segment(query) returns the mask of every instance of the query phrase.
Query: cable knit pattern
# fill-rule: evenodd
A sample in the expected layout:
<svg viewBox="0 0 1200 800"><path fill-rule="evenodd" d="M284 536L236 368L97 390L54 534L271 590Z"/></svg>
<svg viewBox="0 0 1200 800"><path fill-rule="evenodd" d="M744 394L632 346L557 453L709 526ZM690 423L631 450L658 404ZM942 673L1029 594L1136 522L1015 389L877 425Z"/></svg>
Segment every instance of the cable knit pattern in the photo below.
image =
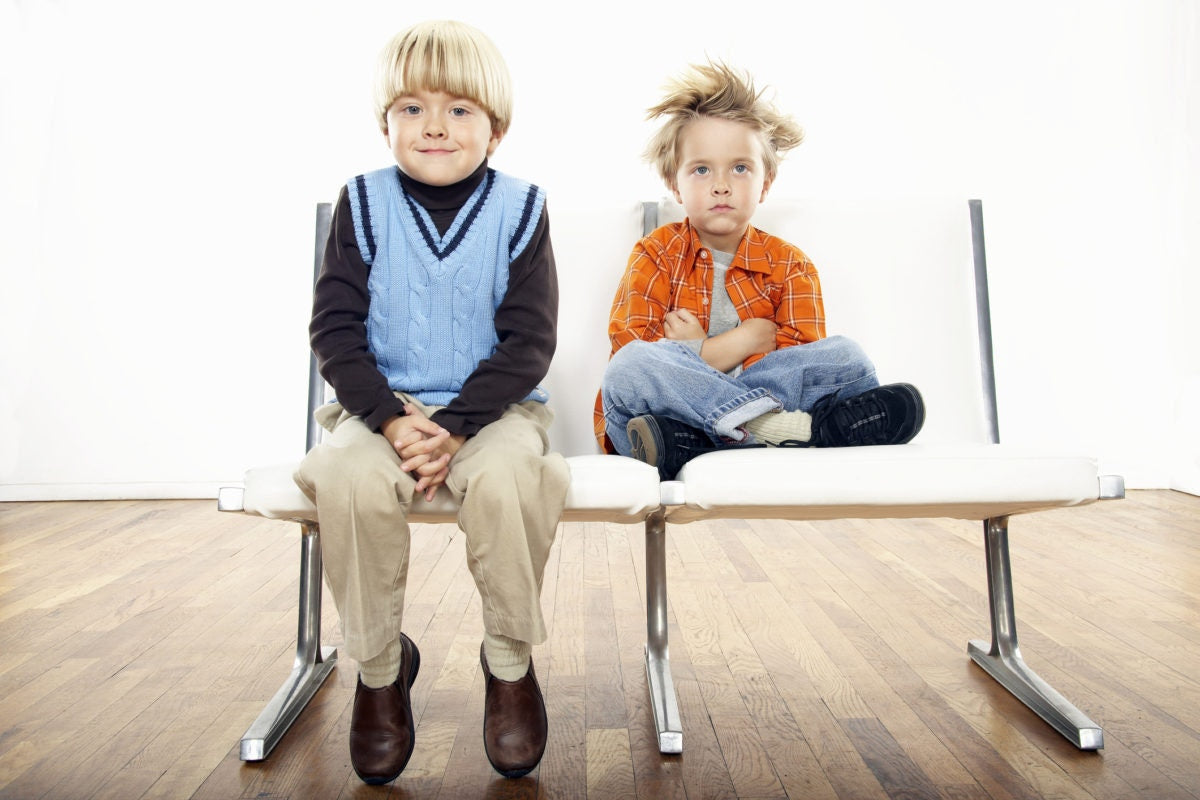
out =
<svg viewBox="0 0 1200 800"><path fill-rule="evenodd" d="M426 210L404 192L395 166L356 177L348 185L358 247L370 269L368 284L371 299L367 323L368 343L392 390L408 392L427 404L444 405L456 396L479 362L490 356L498 341L493 317L508 288L509 265L529 243L544 203L544 193L538 187L491 169L442 237ZM542 400L546 393L535 391L527 399Z"/></svg>

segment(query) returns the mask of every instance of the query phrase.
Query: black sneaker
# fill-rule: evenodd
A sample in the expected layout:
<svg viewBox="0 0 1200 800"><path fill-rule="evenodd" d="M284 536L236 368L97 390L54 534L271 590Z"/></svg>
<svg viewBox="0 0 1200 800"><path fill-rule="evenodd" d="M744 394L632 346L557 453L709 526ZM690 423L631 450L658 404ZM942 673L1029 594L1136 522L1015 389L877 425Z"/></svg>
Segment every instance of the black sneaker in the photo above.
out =
<svg viewBox="0 0 1200 800"><path fill-rule="evenodd" d="M663 416L643 415L631 419L627 425L627 434L630 440L632 457L658 468L661 480L672 480L686 462L704 453L720 449L704 431Z"/></svg>
<svg viewBox="0 0 1200 800"><path fill-rule="evenodd" d="M820 447L838 447L904 444L912 440L922 428L925 416L924 404L919 392L912 384L896 383L877 387L848 399L838 399L835 393L822 398L812 407L812 436L807 446Z"/></svg>

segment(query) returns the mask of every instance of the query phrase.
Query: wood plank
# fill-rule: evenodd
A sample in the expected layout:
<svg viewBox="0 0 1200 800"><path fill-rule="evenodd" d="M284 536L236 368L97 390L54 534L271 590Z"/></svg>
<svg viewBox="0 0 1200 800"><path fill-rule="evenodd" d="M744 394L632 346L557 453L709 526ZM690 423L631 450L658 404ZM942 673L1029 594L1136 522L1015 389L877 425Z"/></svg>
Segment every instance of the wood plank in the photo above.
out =
<svg viewBox="0 0 1200 800"><path fill-rule="evenodd" d="M1081 754L968 660L964 643L988 634L981 526L954 520L720 521L668 526L666 539L672 668L681 705L685 753L658 754L645 677L644 530L641 525L563 523L547 567L542 600L551 639L533 649L552 724L547 754L538 770L517 782L497 776L483 756L480 604L456 526L414 525L404 628L421 646L423 666L413 692L418 741L407 771L390 787L365 787L349 766L348 729L357 665L343 653L339 666L265 763L242 764L236 741L290 669L295 633L299 537L296 525L216 512L211 501L134 501L0 504L0 798L112 797L131 798L583 797L696 798L1035 798L1200 800L1200 683L1194 668L1200 656L1200 498L1167 491L1133 491L1126 501L1019 516L1010 522L1019 633L1029 664L1105 727L1106 749ZM327 596L322 614L326 644L340 644L336 610Z"/></svg>

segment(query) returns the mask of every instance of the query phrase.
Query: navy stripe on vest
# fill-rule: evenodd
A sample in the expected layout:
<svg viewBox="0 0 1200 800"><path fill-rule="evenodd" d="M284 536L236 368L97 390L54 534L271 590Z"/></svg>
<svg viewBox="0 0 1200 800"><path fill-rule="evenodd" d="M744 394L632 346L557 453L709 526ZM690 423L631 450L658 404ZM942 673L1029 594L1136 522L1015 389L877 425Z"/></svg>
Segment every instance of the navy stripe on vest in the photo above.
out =
<svg viewBox="0 0 1200 800"><path fill-rule="evenodd" d="M483 189L477 201L470 209L467 216L453 238L442 251L438 249L432 233L428 228L413 198L406 192L402 193L420 232L430 251L441 261L454 252L457 248L465 235L470 229L487 200L495 180L495 171L489 168L486 174Z"/></svg>
<svg viewBox="0 0 1200 800"><path fill-rule="evenodd" d="M514 250L523 237L525 231L529 224L537 196L538 192L538 187L531 184L526 196L519 223L516 230L509 243L510 259Z"/></svg>
<svg viewBox="0 0 1200 800"><path fill-rule="evenodd" d="M373 262L376 254L376 245L372 228L365 176L360 174L356 179L356 183L363 229L369 253L368 263Z"/></svg>

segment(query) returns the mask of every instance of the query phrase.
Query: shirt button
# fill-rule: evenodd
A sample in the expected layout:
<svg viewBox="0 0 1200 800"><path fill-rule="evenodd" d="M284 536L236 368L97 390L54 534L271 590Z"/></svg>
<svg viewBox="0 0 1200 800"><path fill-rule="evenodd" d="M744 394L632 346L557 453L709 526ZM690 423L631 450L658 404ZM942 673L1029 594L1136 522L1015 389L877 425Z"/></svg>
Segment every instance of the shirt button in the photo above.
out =
<svg viewBox="0 0 1200 800"><path fill-rule="evenodd" d="M704 305L708 305L709 303L709 298L707 297L703 297L702 300L702 304Z"/></svg>
<svg viewBox="0 0 1200 800"><path fill-rule="evenodd" d="M708 254L706 250L702 249L698 252L698 255L702 258L706 258Z"/></svg>

